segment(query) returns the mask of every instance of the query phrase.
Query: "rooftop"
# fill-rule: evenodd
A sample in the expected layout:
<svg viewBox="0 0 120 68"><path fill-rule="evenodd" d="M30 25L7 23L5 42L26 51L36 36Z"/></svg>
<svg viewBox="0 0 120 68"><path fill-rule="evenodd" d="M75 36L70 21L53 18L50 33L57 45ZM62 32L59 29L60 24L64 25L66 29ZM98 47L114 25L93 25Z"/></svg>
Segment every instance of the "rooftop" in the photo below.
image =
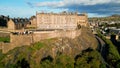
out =
<svg viewBox="0 0 120 68"><path fill-rule="evenodd" d="M83 16L87 15L84 13L80 14L77 12L68 12L64 11L60 13L56 13L50 12L52 13L40 12L35 13L38 14L46 14L51 15L49 14L60 15L74 15Z"/></svg>

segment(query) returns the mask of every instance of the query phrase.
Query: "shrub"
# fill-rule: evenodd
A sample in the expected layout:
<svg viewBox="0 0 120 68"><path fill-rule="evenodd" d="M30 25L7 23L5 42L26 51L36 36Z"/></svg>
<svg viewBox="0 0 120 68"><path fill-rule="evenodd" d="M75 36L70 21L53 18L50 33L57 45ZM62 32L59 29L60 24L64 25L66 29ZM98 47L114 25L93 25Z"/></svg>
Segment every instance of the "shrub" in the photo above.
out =
<svg viewBox="0 0 120 68"><path fill-rule="evenodd" d="M80 54L75 57L75 68L99 68L101 64L101 57L99 53L99 52L96 51L91 49L86 49L88 50L85 50Z"/></svg>
<svg viewBox="0 0 120 68"><path fill-rule="evenodd" d="M10 42L10 38L8 37L0 37L0 42Z"/></svg>
<svg viewBox="0 0 120 68"><path fill-rule="evenodd" d="M32 48L36 50L38 50L44 46L44 43L40 42L38 42L34 44Z"/></svg>

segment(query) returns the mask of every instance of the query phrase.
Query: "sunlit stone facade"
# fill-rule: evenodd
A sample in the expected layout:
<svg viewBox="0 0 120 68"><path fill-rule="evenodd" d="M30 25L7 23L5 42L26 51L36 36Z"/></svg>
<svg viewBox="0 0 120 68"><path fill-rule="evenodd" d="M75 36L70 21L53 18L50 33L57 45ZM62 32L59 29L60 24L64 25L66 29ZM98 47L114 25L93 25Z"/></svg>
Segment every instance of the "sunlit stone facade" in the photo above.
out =
<svg viewBox="0 0 120 68"><path fill-rule="evenodd" d="M72 30L77 29L77 26L78 24L86 26L87 21L87 17L88 16L84 15L81 16L75 13L70 13L72 14L68 13L70 14L66 13L57 14L55 13L38 13L36 14L37 24L37 29L59 29Z"/></svg>

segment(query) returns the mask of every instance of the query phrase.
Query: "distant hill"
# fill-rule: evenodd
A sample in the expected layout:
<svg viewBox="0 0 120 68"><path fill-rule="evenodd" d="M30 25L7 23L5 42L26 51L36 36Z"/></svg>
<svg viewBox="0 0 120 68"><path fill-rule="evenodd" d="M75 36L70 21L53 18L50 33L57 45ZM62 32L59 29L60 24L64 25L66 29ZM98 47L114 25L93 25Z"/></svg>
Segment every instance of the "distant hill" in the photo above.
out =
<svg viewBox="0 0 120 68"><path fill-rule="evenodd" d="M116 14L112 15L110 16L112 17L120 17L120 15Z"/></svg>
<svg viewBox="0 0 120 68"><path fill-rule="evenodd" d="M89 22L92 22L90 21L94 22L107 21L120 21L120 15L116 14L106 17L97 17L89 18Z"/></svg>

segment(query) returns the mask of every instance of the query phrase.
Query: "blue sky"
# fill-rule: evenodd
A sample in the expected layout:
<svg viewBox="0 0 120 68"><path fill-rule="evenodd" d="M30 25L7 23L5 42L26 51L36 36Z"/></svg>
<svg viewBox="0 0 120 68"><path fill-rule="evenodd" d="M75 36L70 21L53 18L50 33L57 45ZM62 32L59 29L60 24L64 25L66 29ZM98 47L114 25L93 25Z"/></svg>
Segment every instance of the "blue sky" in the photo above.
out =
<svg viewBox="0 0 120 68"><path fill-rule="evenodd" d="M67 11L71 12L69 11L75 11L73 12L78 11L80 13L84 12L88 13L88 16L91 17L95 17L95 16L99 17L104 16L108 16L114 14L120 14L120 0L0 0L0 15L9 15L11 17L29 17L36 14L36 10L38 12L58 12Z"/></svg>

